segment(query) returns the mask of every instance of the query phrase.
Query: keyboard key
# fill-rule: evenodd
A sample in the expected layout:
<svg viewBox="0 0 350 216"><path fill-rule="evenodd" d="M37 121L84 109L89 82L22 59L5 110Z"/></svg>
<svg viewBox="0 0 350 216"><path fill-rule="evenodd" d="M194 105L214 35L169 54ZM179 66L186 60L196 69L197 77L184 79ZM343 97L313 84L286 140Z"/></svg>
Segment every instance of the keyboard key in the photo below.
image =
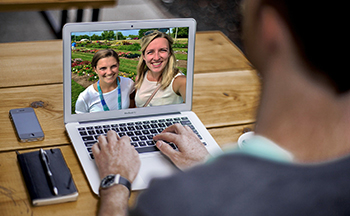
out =
<svg viewBox="0 0 350 216"><path fill-rule="evenodd" d="M161 127L165 127L167 126L163 123L159 123L158 126Z"/></svg>
<svg viewBox="0 0 350 216"><path fill-rule="evenodd" d="M158 128L159 127L158 124L151 124L151 127L154 128Z"/></svg>
<svg viewBox="0 0 350 216"><path fill-rule="evenodd" d="M85 136L88 135L86 131L81 131L79 132L81 136Z"/></svg>
<svg viewBox="0 0 350 216"><path fill-rule="evenodd" d="M96 134L95 131L93 131L89 130L88 133L90 135L95 135Z"/></svg>
<svg viewBox="0 0 350 216"><path fill-rule="evenodd" d="M143 153L150 152L159 151L159 149L155 146L147 146L149 147L138 148L134 148L136 149L138 153Z"/></svg>
<svg viewBox="0 0 350 216"><path fill-rule="evenodd" d="M130 126L126 128L130 131L134 131L135 129L135 127L131 126Z"/></svg>
<svg viewBox="0 0 350 216"><path fill-rule="evenodd" d="M99 129L95 131L97 132L95 133L100 134L104 134L104 131L100 129Z"/></svg>
<svg viewBox="0 0 350 216"><path fill-rule="evenodd" d="M146 146L146 143L144 142L138 142L139 146Z"/></svg>
<svg viewBox="0 0 350 216"><path fill-rule="evenodd" d="M132 141L139 141L139 138L137 137L131 137Z"/></svg>
<svg viewBox="0 0 350 216"><path fill-rule="evenodd" d="M138 125L134 127L136 128L134 129L138 130L142 130L144 128L140 125Z"/></svg>
<svg viewBox="0 0 350 216"><path fill-rule="evenodd" d="M142 133L146 135L151 133L147 130L143 130Z"/></svg>
<svg viewBox="0 0 350 216"><path fill-rule="evenodd" d="M132 137L130 136L134 136L134 133L132 132L127 132L127 134L126 132L127 136Z"/></svg>
<svg viewBox="0 0 350 216"><path fill-rule="evenodd" d="M84 142L85 146L87 147L91 147L97 142L95 141L86 141L88 142Z"/></svg>
<svg viewBox="0 0 350 216"><path fill-rule="evenodd" d="M118 133L119 137L125 136L127 134L123 132L119 132L121 133Z"/></svg>
<svg viewBox="0 0 350 216"><path fill-rule="evenodd" d="M82 137L83 141L91 141L95 140L93 136L84 136L86 137Z"/></svg>
<svg viewBox="0 0 350 216"><path fill-rule="evenodd" d="M147 145L150 146L154 146L155 144L155 142L153 141L146 141Z"/></svg>

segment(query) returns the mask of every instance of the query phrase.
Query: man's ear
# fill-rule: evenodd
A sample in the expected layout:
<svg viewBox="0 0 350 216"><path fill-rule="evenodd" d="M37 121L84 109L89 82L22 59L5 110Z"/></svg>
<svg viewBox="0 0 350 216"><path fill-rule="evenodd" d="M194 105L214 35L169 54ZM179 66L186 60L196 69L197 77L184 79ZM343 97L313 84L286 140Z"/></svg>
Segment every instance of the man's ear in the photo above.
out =
<svg viewBox="0 0 350 216"><path fill-rule="evenodd" d="M285 24L280 16L275 10L275 9L269 6L266 6L261 9L260 14L261 22L260 20L261 26L261 38L263 46L263 48L267 55L272 55L276 54L280 51L281 47L285 40L283 31L285 27L283 25Z"/></svg>

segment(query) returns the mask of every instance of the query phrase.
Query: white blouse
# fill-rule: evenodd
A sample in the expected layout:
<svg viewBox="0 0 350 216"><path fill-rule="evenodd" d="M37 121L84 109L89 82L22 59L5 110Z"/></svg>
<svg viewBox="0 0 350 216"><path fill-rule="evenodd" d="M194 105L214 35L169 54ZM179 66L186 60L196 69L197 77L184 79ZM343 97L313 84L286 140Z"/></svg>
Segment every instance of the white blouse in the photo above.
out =
<svg viewBox="0 0 350 216"><path fill-rule="evenodd" d="M182 73L178 73L172 80L169 86L165 89L159 89L148 105L149 106L158 106L162 105L179 104L184 102L182 97L176 94L173 89L173 82L177 76L183 75ZM154 91L158 86L159 84L157 86L157 81L149 81L147 78L147 73L146 71L145 77L141 85L140 89L137 90L135 98L136 107L143 107L143 106Z"/></svg>
<svg viewBox="0 0 350 216"><path fill-rule="evenodd" d="M78 114L83 113L95 112L104 111L99 96L99 92L95 90L93 84L88 87L82 92L80 94L76 102L76 108L75 112ZM120 75L121 97L122 105L122 109L126 109L129 108L130 102L130 95L134 90L134 82L129 78L121 77ZM118 110L118 92L117 88L112 91L103 94L104 99L110 111L111 110Z"/></svg>

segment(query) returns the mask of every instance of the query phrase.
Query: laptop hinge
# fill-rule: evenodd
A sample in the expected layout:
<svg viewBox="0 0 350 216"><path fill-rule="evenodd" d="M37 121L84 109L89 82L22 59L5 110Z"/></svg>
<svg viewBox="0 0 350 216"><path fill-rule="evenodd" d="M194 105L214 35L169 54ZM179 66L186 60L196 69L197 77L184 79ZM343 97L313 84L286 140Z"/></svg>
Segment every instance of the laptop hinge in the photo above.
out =
<svg viewBox="0 0 350 216"><path fill-rule="evenodd" d="M152 117L166 116L171 115L177 115L182 113L180 112L173 112L171 113L156 114L141 116L130 117L120 118L115 118L105 119L89 121L82 121L77 123L82 124L87 124L92 123L104 121L103 122L115 121L130 120L143 118Z"/></svg>

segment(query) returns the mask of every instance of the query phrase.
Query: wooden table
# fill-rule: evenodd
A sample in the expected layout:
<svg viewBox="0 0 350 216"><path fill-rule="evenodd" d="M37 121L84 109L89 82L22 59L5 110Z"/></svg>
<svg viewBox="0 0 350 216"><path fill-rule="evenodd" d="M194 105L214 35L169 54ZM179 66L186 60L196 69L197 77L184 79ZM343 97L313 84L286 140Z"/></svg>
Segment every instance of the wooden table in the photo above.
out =
<svg viewBox="0 0 350 216"><path fill-rule="evenodd" d="M83 14L83 9L88 8L93 8L91 21L98 21L99 13L99 9L103 7L112 6L117 4L118 0L0 0L0 12L17 11L29 11L27 10L39 11L44 19L47 23L55 35L57 39L62 39L62 30L63 26L67 23L68 15L67 9L78 9L77 12L76 22L82 22ZM48 10L61 10L61 14L60 23L57 23L52 15Z"/></svg>
<svg viewBox="0 0 350 216"><path fill-rule="evenodd" d="M11 11L32 10L36 10L40 11L47 10L61 9L80 8L85 8L89 7L96 8L100 8L104 6L111 6L113 5L118 1L114 0L0 0L0 11Z"/></svg>
<svg viewBox="0 0 350 216"><path fill-rule="evenodd" d="M66 134L63 121L62 46L62 40L51 41L12 43L0 44L0 65L1 71L0 92L2 104L0 108L0 167L1 171L0 180L0 209L1 215L61 215L95 215L98 203L98 199L91 190L78 160ZM260 90L260 81L254 69L234 44L220 32L198 32L196 39L194 87L193 98L193 110L199 117L220 146L235 142L244 129L253 129L255 114L259 100ZM79 192L78 201L74 202L38 207L32 207L16 157L15 151L23 152L37 150L41 148L60 148L70 169ZM10 109L30 106L35 101L43 101L45 106L36 108L36 113L45 133L45 140L31 143L21 143L17 141L16 136L8 115ZM133 192L131 197L130 204L134 203L138 193Z"/></svg>

